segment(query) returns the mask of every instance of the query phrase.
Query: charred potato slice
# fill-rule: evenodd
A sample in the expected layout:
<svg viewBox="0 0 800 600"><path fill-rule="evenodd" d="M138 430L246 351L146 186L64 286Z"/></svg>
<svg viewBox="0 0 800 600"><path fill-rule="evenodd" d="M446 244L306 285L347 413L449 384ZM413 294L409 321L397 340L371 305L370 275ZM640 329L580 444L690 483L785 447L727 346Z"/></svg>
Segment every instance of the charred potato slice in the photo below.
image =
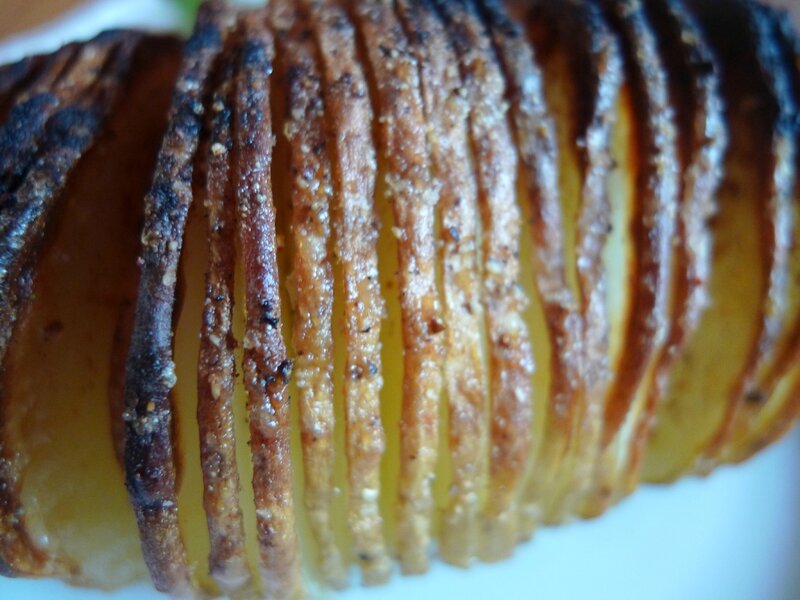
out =
<svg viewBox="0 0 800 600"><path fill-rule="evenodd" d="M646 443L671 370L707 306L708 284L711 266L712 233L708 224L717 212L716 198L722 179L722 163L728 139L719 79L719 66L695 20L682 1L649 0L645 5L658 39L659 48L667 73L671 103L674 108L677 134L677 165L679 180L677 239L673 252L673 277L670 301L670 320L665 344L649 387L642 390L647 396L641 409L629 422L633 430L624 447L620 448L622 470L614 493L621 496L630 493L636 485Z"/></svg>
<svg viewBox="0 0 800 600"><path fill-rule="evenodd" d="M145 573L130 507L122 490L122 472L113 450L111 423L116 418L107 400L107 383L115 378L112 345L120 309L132 302L129 281L135 274L142 197L150 178L165 121L166 108L176 69L179 48L176 40L150 39L119 32L113 42L109 35L101 43L117 48L116 58L84 80L82 94L72 87L73 100L63 102L47 123L41 151L15 193L29 211L35 211L30 240L22 249L27 255L26 275L17 280L17 294L28 295L18 321L3 321L13 331L3 362L2 383L3 479L0 555L9 574L59 576L77 584L111 589L141 579ZM53 187L41 188L38 206L30 194L30 179L48 167ZM56 144L58 132L72 136L73 146ZM95 120L79 120L80 111L95 110ZM83 129L69 126L69 113ZM87 107L93 89L99 92Z"/></svg>
<svg viewBox="0 0 800 600"><path fill-rule="evenodd" d="M698 462L697 469L707 472L719 463L719 455L747 406L757 405L770 396L774 378L769 372L780 370L797 316L796 312L790 312L792 296L794 282L790 280L792 272L792 248L795 230L793 201L795 156L798 151L796 134L797 114L791 89L791 69L787 69L780 41L775 30L774 15L759 5L754 5L752 18L759 34L766 40L759 53L766 85L776 112L774 130L768 160L772 163L770 177L763 182L764 199L768 210L764 235L770 257L768 290L763 309L763 326L758 343L758 351L747 371L737 398L732 402L720 428Z"/></svg>
<svg viewBox="0 0 800 600"><path fill-rule="evenodd" d="M772 295L776 262L785 260L775 239L783 201L776 170L784 137L779 125L779 109L771 75L777 59L774 40L768 34L764 17L752 3L733 1L720 12L711 3L698 1L691 4L706 38L720 60L722 87L731 139L724 168L725 178L717 197L719 211L711 223L713 242L711 275L709 285L709 305L682 354L671 370L665 398L656 416L656 424L646 452L643 476L647 481L666 481L702 464L705 453L716 446L719 433L727 430L747 381L762 353L771 351L772 339L767 323L778 316L764 312L786 300Z"/></svg>
<svg viewBox="0 0 800 600"><path fill-rule="evenodd" d="M627 81L622 93L630 103L632 126L625 162L617 163L629 179L633 196L628 222L611 226L622 225L630 266L621 294L629 293L617 349L612 327L611 368L614 374L604 405L603 429L596 459L596 469L582 509L585 514L594 515L604 511L612 500L614 489L626 462L625 455L637 423L645 408L648 392L664 347L669 319L669 295L671 286L678 180L674 117L668 91L667 74L658 51L657 41L642 2L606 2L606 13L620 40ZM612 213L620 198L611 195ZM610 305L614 305L615 299L612 291ZM614 270L613 258L607 264ZM617 232L611 231L612 241Z"/></svg>
<svg viewBox="0 0 800 600"><path fill-rule="evenodd" d="M178 520L178 460L173 432L173 389L176 383L173 343L173 325L179 262L188 212L191 204L194 157L202 124L203 94L214 60L221 51L225 33L231 26L232 10L221 2L210 2L201 10L195 32L187 44L175 88L169 121L158 159L152 185L145 199L138 295L126 367L124 420L126 484L139 526L145 560L157 589L176 594L190 594L193 584Z"/></svg>
<svg viewBox="0 0 800 600"><path fill-rule="evenodd" d="M576 488L582 489L589 477L601 425L602 400L610 378L608 363L607 273L601 250L608 244L609 180L612 161L610 144L618 119L619 96L622 83L622 60L618 43L598 7L594 3L536 0L525 15L520 15L542 68L546 99L555 122L558 145L558 169L567 281L579 304L583 325L582 351L579 360L584 395L576 421L576 432L566 457L552 465L543 452L550 442L545 441L527 486L526 497L539 504L540 518L548 522L558 521L571 510L566 505L576 501L564 498ZM545 428L545 440L561 433ZM530 532L532 523L525 527Z"/></svg>
<svg viewBox="0 0 800 600"><path fill-rule="evenodd" d="M488 429L484 417L487 405L487 359L485 349L486 333L478 270L479 218L474 168L469 140L467 101L458 91L461 84L457 61L443 24L429 3L401 0L398 4L400 16L408 35L409 47L419 65L421 90L433 171L439 186L437 213L439 228L439 261L446 354L444 365L446 408L440 427L439 468L436 473L442 511L438 552L443 560L466 567L478 554L479 516L487 469Z"/></svg>
<svg viewBox="0 0 800 600"><path fill-rule="evenodd" d="M484 1L482 7L507 81L511 120L520 157L517 192L523 224L521 231L519 283L528 299L528 305L523 313L533 344L533 356L536 367L532 381L533 421L531 456L524 486L534 493L522 494L520 502L520 522L499 533L493 558L499 558L510 553L519 536L519 528L531 529L540 518L541 507L535 491L534 471L550 474L559 468L578 436L579 416L584 409L584 390L581 384L579 350L583 329L577 299L577 290L570 289L566 264L565 232L564 217L558 184L558 154L555 124L544 95L543 76L532 47L527 43L523 31L500 2Z"/></svg>
<svg viewBox="0 0 800 600"><path fill-rule="evenodd" d="M379 203L392 206L392 229L397 239L397 293L400 299L403 347L403 396L400 429L400 457L397 543L401 566L405 572L426 572L434 504L431 475L436 469L443 356L443 326L435 271L437 237L435 212L438 196L432 177L417 63L416 59L408 50L408 43L400 23L390 6L382 2L368 0L358 5L356 19L363 39L375 96L376 118L379 124L377 155L379 166Z"/></svg>
<svg viewBox="0 0 800 600"><path fill-rule="evenodd" d="M505 554L503 538L517 527L519 516L519 498L532 444L532 387L533 357L528 328L523 315L528 300L519 287L521 228L520 212L516 196L518 159L506 110L504 80L499 62L475 6L468 1L463 4L439 2L437 8L445 24L459 62L461 76L470 108L469 116L470 134L476 171L478 202L481 215L482 285L489 357L489 470L486 499L483 510L485 536L479 549L480 556L490 560Z"/></svg>
<svg viewBox="0 0 800 600"><path fill-rule="evenodd" d="M794 140L794 164L783 163L783 167L792 172L792 224L788 242L789 246L788 278L786 286L788 297L784 324L773 354L759 366L750 382L751 394L745 396L746 401L740 403L729 433L719 456L719 460L739 462L745 459L787 431L787 426L799 412L797 391L798 351L800 344L800 242L800 179L800 153L797 145L800 140L797 121L797 112L800 105L800 70L797 65L800 54L800 40L783 14L771 15L773 31L779 45L788 86L780 85L776 76L776 92L780 97L781 120L786 131Z"/></svg>

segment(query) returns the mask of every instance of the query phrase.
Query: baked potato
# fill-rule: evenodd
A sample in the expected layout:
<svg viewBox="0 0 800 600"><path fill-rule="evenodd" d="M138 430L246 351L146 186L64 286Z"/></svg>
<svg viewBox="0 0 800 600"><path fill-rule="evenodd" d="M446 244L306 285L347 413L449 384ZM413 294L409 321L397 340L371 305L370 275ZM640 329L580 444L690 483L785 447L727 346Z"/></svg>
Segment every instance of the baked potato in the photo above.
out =
<svg viewBox="0 0 800 600"><path fill-rule="evenodd" d="M745 459L792 428L800 411L800 205L798 131L800 41L784 16L751 0L357 0L274 0L265 8L247 10L209 0L188 40L117 30L0 69L0 574L61 578L77 585L114 589L145 577L170 595L297 598L319 585L342 589L354 564L366 585L388 581L395 559L405 573L425 573L433 553L455 565L502 559L540 526L600 514L645 482L663 482Z"/></svg>

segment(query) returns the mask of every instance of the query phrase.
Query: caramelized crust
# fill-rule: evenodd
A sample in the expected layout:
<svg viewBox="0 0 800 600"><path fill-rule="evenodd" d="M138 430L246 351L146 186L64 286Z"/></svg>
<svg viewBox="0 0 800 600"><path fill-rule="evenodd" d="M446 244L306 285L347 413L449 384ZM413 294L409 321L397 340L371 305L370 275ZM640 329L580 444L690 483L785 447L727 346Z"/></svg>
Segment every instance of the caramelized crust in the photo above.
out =
<svg viewBox="0 0 800 600"><path fill-rule="evenodd" d="M300 567L295 522L289 430L289 400L286 390L293 368L281 332L281 312L275 219L271 179L272 150L275 140L272 130L270 106L270 80L274 50L272 35L266 30L265 13L261 11L243 15L239 22L242 48L237 67L234 118L238 231L242 254L245 289L245 331L243 343L243 377L248 396L250 439L254 473L253 483L263 586L266 597L279 599L292 598L301 592Z"/></svg>
<svg viewBox="0 0 800 600"><path fill-rule="evenodd" d="M17 62L0 66L0 121L5 123L8 117L8 112L20 93L26 89L42 67L46 60L46 55L39 55L23 58Z"/></svg>
<svg viewBox="0 0 800 600"><path fill-rule="evenodd" d="M435 213L438 195L432 179L417 61L408 50L406 39L399 22L388 4L380 0L367 0L357 7L358 20L375 82L379 131L378 158L386 164L386 201L392 205L396 230L399 272L397 292L400 298L404 351L398 520L398 551L401 567L406 574L426 572L433 503L431 486L437 459L438 427L444 326L440 312L435 270L436 248Z"/></svg>
<svg viewBox="0 0 800 600"><path fill-rule="evenodd" d="M437 8L445 23L460 64L462 82L470 109L470 137L476 165L478 194L482 225L482 292L486 315L489 361L491 411L490 426L489 478L486 503L483 509L485 537L480 553L488 558L504 554L504 532L516 531L518 520L518 498L522 481L528 465L532 428L531 376L533 369L532 353L527 328L521 316L527 301L518 287L519 268L520 214L516 199L517 155L507 115L506 89L500 68L475 6L471 4L437 2Z"/></svg>
<svg viewBox="0 0 800 600"><path fill-rule="evenodd" d="M356 54L354 30L344 11L327 0L306 2L309 20L319 48L323 70L323 94L329 135L328 142L334 161L334 206L335 256L343 272L346 363L344 381L346 445L349 491L349 524L355 554L359 561L365 583L377 583L387 580L390 570L383 534L383 523L378 503L381 486L380 465L385 448L385 436L380 417L381 363L381 321L385 308L381 294L378 269L377 238L380 226L374 205L376 162L371 129L373 117L367 84Z"/></svg>
<svg viewBox="0 0 800 600"><path fill-rule="evenodd" d="M130 32L114 32L101 35L96 39L40 59L46 71L33 78L29 87L19 91L19 103L24 104L34 93L50 96L57 108L37 125L26 123L32 128L41 128L41 132L25 131L21 122L8 122L0 135L4 140L39 137L32 152L19 152L14 159L5 162L18 177L10 191L4 195L0 247L2 301L0 305L3 325L0 329L0 358L3 362L2 381L0 389L0 523L0 568L8 575L51 575L67 576L80 571L79 567L39 546L29 533L21 493L23 474L28 459L21 452L19 442L22 434L12 422L14 412L6 391L13 388L12 377L21 377L14 364L7 363L10 345L17 349L20 345L12 335L21 330L29 311L40 258L59 217L61 202L68 179L87 151L102 134L102 127L112 107L117 105L121 90L130 79L141 82L131 72L153 64L133 59L150 50L149 44L166 53L166 46L152 41L143 45L141 35ZM80 57L74 61L69 58L77 53ZM159 85L169 85L168 81L159 80ZM15 129L14 134L8 135L9 128Z"/></svg>
<svg viewBox="0 0 800 600"><path fill-rule="evenodd" d="M642 413L637 422L630 442L628 463L619 494L631 493L636 486L647 440L661 400L666 391L669 374L709 301L708 283L711 269L712 234L708 224L718 210L716 196L722 181L723 159L728 140L727 124L724 117L717 60L707 45L693 16L685 7L682 0L648 0L645 4L652 24L657 34L659 47L668 76L671 101L674 108L677 130L678 167L680 179L677 231L678 240L674 249L673 280L671 294L671 317L666 342Z"/></svg>
<svg viewBox="0 0 800 600"><path fill-rule="evenodd" d="M149 571L156 588L176 596L305 597L303 562L330 587L346 587L351 563L358 564L365 585L388 581L395 556L404 573L425 572L436 540L440 557L456 565L503 559L540 524L597 515L645 481L661 481L744 459L779 437L800 417L800 67L800 43L785 19L751 0L279 0L250 12L212 0L204 4L179 66L174 45L120 30L0 69L0 377L0 574L56 576L81 585L122 586ZM197 399L197 421L178 418ZM104 494L109 499L106 514L90 510ZM83 474L75 465L96 449ZM126 479L111 470L116 452Z"/></svg>
<svg viewBox="0 0 800 600"><path fill-rule="evenodd" d="M617 108L622 80L622 58L618 44L596 4L579 1L537 0L521 18L526 24L528 36L542 65L545 94L556 124L559 143L559 168L565 249L572 258L565 266L573 292L579 299L584 328L579 360L584 398L576 415L577 432L562 465L553 472L535 467L525 496L539 503L543 519L549 523L560 522L572 511L577 500L590 481L602 425L602 406L610 380L608 359L607 276L602 258L610 229L610 199L608 195L608 178L613 165L610 149L612 133L617 120ZM529 534L534 523L527 523L524 531Z"/></svg>
<svg viewBox="0 0 800 600"><path fill-rule="evenodd" d="M177 515L177 465L172 436L173 418L171 393L176 383L172 349L174 311L179 260L188 211L192 201L193 163L202 124L204 88L216 57L222 50L225 33L232 20L231 9L224 3L214 1L203 5L194 33L186 45L182 67L176 83L168 127L165 133L152 186L145 200L145 216L142 239L140 284L125 378L125 461L127 486L139 526L145 560L157 589L177 595L190 595L192 587Z"/></svg>
<svg viewBox="0 0 800 600"><path fill-rule="evenodd" d="M408 37L409 49L417 60L433 171L439 184L440 249L443 316L446 340L446 358L443 372L448 403L449 455L451 475L449 501L444 510L439 552L444 560L462 566L468 565L477 554L479 503L487 460L488 429L485 420L488 386L483 342L485 320L481 298L478 267L480 217L477 204L477 193L469 141L467 100L459 91L461 83L457 62L442 24L428 2L401 0L397 6Z"/></svg>
<svg viewBox="0 0 800 600"><path fill-rule="evenodd" d="M655 37L640 0L612 0L606 3L606 13L620 40L632 102L634 123L632 164L627 167L634 172L634 203L629 235L633 246L629 307L623 334L622 351L617 364L612 365L614 376L605 404L604 424L593 487L589 492L584 510L598 514L610 504L621 468L618 445L624 450L629 443L630 432L643 408L656 366L663 351L669 320L669 298L672 274L673 241L676 227L678 178L674 116L669 94L666 72L659 54Z"/></svg>
<svg viewBox="0 0 800 600"><path fill-rule="evenodd" d="M730 461L740 462L783 435L800 410L800 398L792 383L797 377L800 346L800 242L800 181L798 177L800 165L800 153L797 145L800 138L797 113L800 106L800 72L798 58L800 54L800 40L783 14L776 12L770 15L773 36L778 46L786 77L786 87L781 83L782 79L775 74L776 90L780 98L781 121L787 135L794 139L794 163L782 165L792 173L792 226L789 235L789 258L787 290L786 320L771 360L764 361L749 384L753 392L740 402L720 459Z"/></svg>
<svg viewBox="0 0 800 600"><path fill-rule="evenodd" d="M772 395L777 378L769 373L781 364L781 354L786 351L793 324L797 317L797 306L791 306L796 312L789 312L790 290L798 284L790 279L792 265L790 261L797 230L795 220L798 216L793 206L796 181L795 165L798 152L797 123L797 108L791 87L791 78L796 70L796 65L787 65L772 15L760 6L754 4L748 7L748 19L757 39L758 80L765 108L770 114L771 128L770 152L765 159L767 174L761 186L762 194L760 199L766 211L763 233L769 281L762 311L763 324L754 354L748 364L740 388L736 390L720 428L705 450L696 467L700 472L708 472L719 463L720 455L739 424L747 420L749 414Z"/></svg>
<svg viewBox="0 0 800 600"><path fill-rule="evenodd" d="M309 32L307 18L287 0L272 3L271 21L276 29L276 44L287 89L287 115L283 130L290 147L293 260L291 282L296 293L293 338L295 354L294 377L297 387L305 479L304 499L315 541L319 549L321 574L324 581L335 588L346 587L347 576L342 557L334 536L331 516L334 494L335 445L334 436L335 418L333 380L333 307L334 285L331 257L332 238L333 167L328 149L327 128L321 85L322 75L316 61L316 50Z"/></svg>
<svg viewBox="0 0 800 600"><path fill-rule="evenodd" d="M550 365L537 365L538 369L549 369L549 389L543 392L545 414L534 415L534 419L543 420L541 439L534 439L532 467L539 473L550 475L560 468L577 433L578 419L584 399L580 371L580 346L583 333L583 326L575 297L567 282L564 219L558 183L558 156L555 124L545 102L542 74L536 62L532 47L525 40L521 28L506 14L504 6L497 0L483 0L482 5L507 81L515 138L522 165L522 182L519 202L529 204L528 224L531 230L533 264L523 268L531 269L549 336L549 340L534 340L534 344L550 344ZM523 509L527 514L528 528L540 518L540 491L536 490L538 482L529 472L528 493ZM520 533L511 530L505 542L508 546L503 553L510 552Z"/></svg>
<svg viewBox="0 0 800 600"><path fill-rule="evenodd" d="M224 594L232 595L249 590L252 584L245 551L245 538L239 491L241 483L237 466L233 403L235 375L233 320L236 216L232 170L234 60L228 55L223 61L215 90L210 99L210 136L206 144L206 178L204 194L204 206L208 215L209 264L207 273L198 365L198 417L201 461L204 483L204 505L210 538L209 572Z"/></svg>
<svg viewBox="0 0 800 600"><path fill-rule="evenodd" d="M0 307L3 325L0 329L0 359L4 360L16 325L30 300L36 262L45 238L45 230L68 176L98 134L102 123L130 66L131 54L139 38L134 34L119 34L125 50L101 78L95 70L84 71L82 61L78 62L69 82L53 91L59 102L63 98L64 106L48 120L41 144L44 151L33 161L33 156L20 156L20 162L32 162L18 172L25 173L14 190L8 190L3 199L4 209L0 218L0 288L3 292ZM15 449L7 446L8 433L0 431L0 557L4 572L50 575L62 572L64 568L38 549L27 533L24 520L24 508L20 503L20 456ZM6 401L0 388L0 407ZM12 171L17 166L11 160ZM6 426L6 419L2 419L2 427Z"/></svg>
<svg viewBox="0 0 800 600"><path fill-rule="evenodd" d="M708 459L712 459L734 416L736 406L761 355L760 340L766 340L767 308L779 306L785 299L770 299L775 269L787 259L776 256L778 206L789 201L779 199L776 175L782 133L778 127L778 110L774 88L765 72L775 62L774 45L766 34L764 21L751 2L732 0L722 12L716 3L699 0L688 3L718 61L730 139L724 166L725 179L717 194L719 211L709 223L714 241L708 306L671 372L667 395L658 412L645 457L643 476L650 480L669 481L691 468L702 470ZM768 344L762 351L772 352Z"/></svg>

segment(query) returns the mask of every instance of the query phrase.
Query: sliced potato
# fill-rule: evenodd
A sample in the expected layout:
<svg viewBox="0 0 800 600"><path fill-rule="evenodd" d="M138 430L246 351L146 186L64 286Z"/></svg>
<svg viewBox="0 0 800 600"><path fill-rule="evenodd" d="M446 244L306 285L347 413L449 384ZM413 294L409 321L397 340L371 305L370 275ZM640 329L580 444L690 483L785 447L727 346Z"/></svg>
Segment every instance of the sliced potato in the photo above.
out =
<svg viewBox="0 0 800 600"><path fill-rule="evenodd" d="M522 315L528 301L519 287L521 218L516 196L518 158L508 117L504 79L497 59L474 4L437 2L437 7L445 23L460 64L461 77L469 105L470 136L475 160L482 235L482 288L486 319L489 365L489 474L486 500L483 509L485 535L478 552L483 559L496 560L509 552L505 540L507 534L516 530L519 518L518 502L524 476L527 470L532 439L532 410L531 377L533 370L533 357L528 329Z"/></svg>
<svg viewBox="0 0 800 600"><path fill-rule="evenodd" d="M8 116L8 112L20 93L26 89L42 67L47 55L37 55L24 58L14 63L0 66L0 121L5 122Z"/></svg>
<svg viewBox="0 0 800 600"><path fill-rule="evenodd" d="M208 259L199 345L198 371L197 418L203 488L203 501L209 533L209 573L222 593L232 596L249 592L252 586L252 578L246 557L244 525L240 499L241 484L236 454L235 397L236 344L233 329L236 212L233 203L233 123L234 61L230 56L225 59L217 77L218 82L210 100L210 136L205 145L205 188L202 194L207 217ZM191 420L191 414L186 414L182 420Z"/></svg>
<svg viewBox="0 0 800 600"><path fill-rule="evenodd" d="M356 10L358 23L371 72L379 134L377 152L385 187L380 203L392 205L392 231L396 231L398 272L396 292L399 296L403 334L403 393L401 422L398 521L398 554L402 569L409 574L427 571L433 511L432 475L436 469L443 356L443 324L437 287L435 264L437 256L435 214L438 194L432 178L430 157L428 148L417 61L408 50L408 43L397 17L387 4L373 0L364 0Z"/></svg>
<svg viewBox="0 0 800 600"><path fill-rule="evenodd" d="M402 0L398 3L400 15L408 35L410 48L418 62L428 138L434 172L439 184L439 252L443 315L446 340L446 355L444 373L447 408L440 426L440 466L436 473L438 488L445 491L440 502L443 510L438 552L443 560L465 567L478 555L479 513L484 495L487 472L488 427L485 418L488 392L485 318L481 300L479 262L480 223L474 167L469 139L467 102L459 90L461 81L456 58L442 23L427 3Z"/></svg>
<svg viewBox="0 0 800 600"><path fill-rule="evenodd" d="M767 324L766 310L770 307L771 274L776 261L774 240L778 200L775 196L775 167L780 138L775 94L765 73L774 42L765 33L763 19L750 3L731 1L722 12L713 3L698 1L690 4L709 43L720 60L723 95L727 105L726 116L730 129L730 144L724 168L725 178L717 198L719 211L710 224L714 240L708 307L682 353L672 368L663 402L656 416L656 424L646 452L643 475L646 481L668 481L697 466L704 452L715 445L715 436L726 430L749 375L757 363Z"/></svg>
<svg viewBox="0 0 800 600"><path fill-rule="evenodd" d="M630 268L620 290L614 291L614 281L610 279L610 308L621 302L626 306L619 337L615 337L613 324L610 342L611 369L614 374L605 403L602 433L592 485L585 498L582 510L585 515L594 516L605 510L613 500L614 489L627 460L625 456L637 423L645 410L648 393L665 344L670 315L669 297L673 272L672 265L678 185L678 176L674 117L668 89L667 74L658 51L657 41L641 2L606 2L608 17L620 40L627 79L623 96L627 95L631 113L629 147L623 150L626 162L617 161L627 179L621 192L633 194L623 235ZM607 254L610 274L616 270L619 258L612 253ZM611 201L613 215L621 199L612 192ZM611 233L612 249L617 231Z"/></svg>
<svg viewBox="0 0 800 600"><path fill-rule="evenodd" d="M681 1L650 0L645 3L648 15L657 36L659 48L667 73L671 103L674 108L677 134L677 166L680 178L677 237L673 253L673 278L670 302L671 316L665 345L651 383L639 392L647 395L640 409L627 423L633 429L627 439L619 446L618 463L625 466L620 472L614 495L625 495L634 489L653 419L671 369L707 305L708 285L711 265L712 233L708 224L716 212L716 197L722 178L722 163L727 142L727 133L719 79L719 67L694 18Z"/></svg>
<svg viewBox="0 0 800 600"><path fill-rule="evenodd" d="M267 8L245 11L214 0L204 6L181 63L173 44L118 31L0 71L0 259L0 572L59 576L77 584L115 587L147 575L172 595L297 598L317 584L344 588L354 564L366 585L389 578L395 555L403 572L424 572L438 538L440 556L457 565L501 559L540 524L597 514L632 490L640 477L655 481L745 457L781 435L800 414L800 264L797 178L798 44L784 22L748 0L532 0L527 4L501 0L273 1Z"/></svg>
<svg viewBox="0 0 800 600"><path fill-rule="evenodd" d="M286 120L281 128L289 144L291 171L291 231L294 256L290 281L295 297L293 344L296 355L294 370L299 410L304 470L304 497L314 541L317 548L320 574L323 581L335 588L347 586L347 575L342 554L336 540L334 523L338 515L334 501L337 491L335 487L336 447L335 433L333 304L334 297L332 209L333 197L333 166L327 146L324 102L322 96L320 67L316 63L314 41L303 34L309 23L290 2L274 2L272 18L278 32L276 38L278 62L287 88Z"/></svg>
<svg viewBox="0 0 800 600"><path fill-rule="evenodd" d="M146 577L133 515L123 488L123 475L113 449L106 385L113 376L112 345L120 307L132 303L129 281L134 278L141 217L141 200L148 184L163 131L179 53L177 40L143 39L123 33L117 38L135 52L133 66L127 65L123 55L106 70L115 80L105 101L114 103L101 133L67 127L64 133L85 136L74 148L77 155L64 158L62 179L42 196L52 208L43 218L39 251L26 247L31 297L18 323L3 363L2 447L7 459L2 463L3 517L0 527L0 560L10 574L60 576L75 584L112 589ZM31 188L24 181L17 194ZM94 146L81 156L88 141ZM48 143L48 150L64 150Z"/></svg>
<svg viewBox="0 0 800 600"><path fill-rule="evenodd" d="M359 559L365 583L378 583L386 580L390 573L384 536L384 518L390 524L393 520L394 504L391 489L381 478L382 459L387 443L381 418L383 374L381 346L385 343L385 332L381 322L386 305L382 296L379 276L377 239L380 229L375 201L377 169L371 128L373 114L369 99L369 89L356 53L355 31L345 12L331 2L308 3L307 9L320 54L323 76L323 95L328 123L328 144L333 158L335 255L340 275L334 284L343 290L341 301L343 313L344 344L335 343L344 363L340 381L343 388L348 490L348 522L355 556ZM381 498L390 508L382 514L379 503Z"/></svg>
<svg viewBox="0 0 800 600"><path fill-rule="evenodd" d="M756 4L751 6L753 28L764 41L759 48L758 57L761 75L775 119L770 149L771 174L762 184L764 195L762 199L767 208L767 219L763 233L770 260L768 289L763 309L763 323L757 351L747 369L745 377L718 430L696 465L698 471L708 473L719 461L719 455L734 429L744 407L760 404L760 399L769 398L771 385L769 374L782 360L790 337L789 332L798 315L789 312L791 263L791 252L795 228L793 202L795 156L798 150L795 132L796 114L791 93L790 73L786 67L771 19L772 14Z"/></svg>
<svg viewBox="0 0 800 600"><path fill-rule="evenodd" d="M523 314L531 337L536 368L532 382L532 399L534 412L532 442L527 485L537 486L532 473L542 473L549 478L560 467L577 437L584 397L580 366L580 346L584 329L577 301L580 291L570 289L567 276L564 217L558 184L558 155L555 125L544 97L542 73L519 25L512 21L501 2L483 1L484 12L507 82L511 117L520 158L518 197L523 222L520 247L521 274L520 281L529 303ZM519 527L531 528L540 518L541 509L535 491L522 501L519 518L524 522L499 534L497 556L509 554L519 537Z"/></svg>
<svg viewBox="0 0 800 600"><path fill-rule="evenodd" d="M790 234L786 313L784 323L773 354L763 361L749 383L752 393L745 395L745 402L740 401L736 416L719 458L724 461L741 461L775 440L788 430L788 426L800 411L800 405L795 386L790 382L795 380L800 349L800 152L797 144L800 140L797 111L800 106L800 70L797 65L800 54L800 39L782 15L775 14L772 21L784 68L787 74L787 86L782 85L780 78L775 77L776 91L780 98L781 121L786 133L794 139L794 163L783 162L783 167L791 172L793 192L792 201L792 228Z"/></svg>
<svg viewBox="0 0 800 600"><path fill-rule="evenodd" d="M173 324L179 260L187 214L193 198L192 185L194 158L202 125L202 100L213 64L222 49L225 31L232 25L232 10L221 1L204 4L193 37L187 43L170 114L152 185L145 199L145 216L142 234L141 269L138 295L125 378L125 452L126 482L139 527L145 559L157 589L175 594L190 594L193 586L178 520L178 457L174 453L172 391L176 383L173 349Z"/></svg>
<svg viewBox="0 0 800 600"><path fill-rule="evenodd" d="M524 17L529 37L543 70L546 99L555 119L559 156L559 179L567 281L573 294L580 300L580 309L584 324L582 352L580 360L584 399L576 417L577 429L565 458L548 466L549 459L541 453L529 482L526 497L540 504L541 518L550 523L560 521L571 512L592 471L593 459L600 434L602 403L610 380L608 346L610 324L607 312L607 271L601 250L608 246L610 222L609 188L612 164L611 147L612 132L619 130L619 96L622 83L622 60L618 45L598 7L592 3L537 0ZM545 436L560 435L546 429Z"/></svg>

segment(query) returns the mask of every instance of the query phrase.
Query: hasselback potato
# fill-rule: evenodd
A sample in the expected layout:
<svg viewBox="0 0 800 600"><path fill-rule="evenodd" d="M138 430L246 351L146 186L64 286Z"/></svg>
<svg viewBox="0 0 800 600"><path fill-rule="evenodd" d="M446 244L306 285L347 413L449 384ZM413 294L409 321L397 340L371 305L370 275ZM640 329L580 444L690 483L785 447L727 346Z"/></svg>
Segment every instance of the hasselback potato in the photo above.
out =
<svg viewBox="0 0 800 600"><path fill-rule="evenodd" d="M505 558L538 527L598 515L646 482L666 482L746 459L790 430L800 412L800 42L784 14L750 0L271 0L267 7L247 10L214 0L204 3L189 40L117 30L0 69L0 574L58 577L80 585L113 588L150 576L157 589L179 596L299 598L319 585L342 589L354 564L365 584L385 583L398 563L403 573L425 573L432 555L459 566Z"/></svg>

